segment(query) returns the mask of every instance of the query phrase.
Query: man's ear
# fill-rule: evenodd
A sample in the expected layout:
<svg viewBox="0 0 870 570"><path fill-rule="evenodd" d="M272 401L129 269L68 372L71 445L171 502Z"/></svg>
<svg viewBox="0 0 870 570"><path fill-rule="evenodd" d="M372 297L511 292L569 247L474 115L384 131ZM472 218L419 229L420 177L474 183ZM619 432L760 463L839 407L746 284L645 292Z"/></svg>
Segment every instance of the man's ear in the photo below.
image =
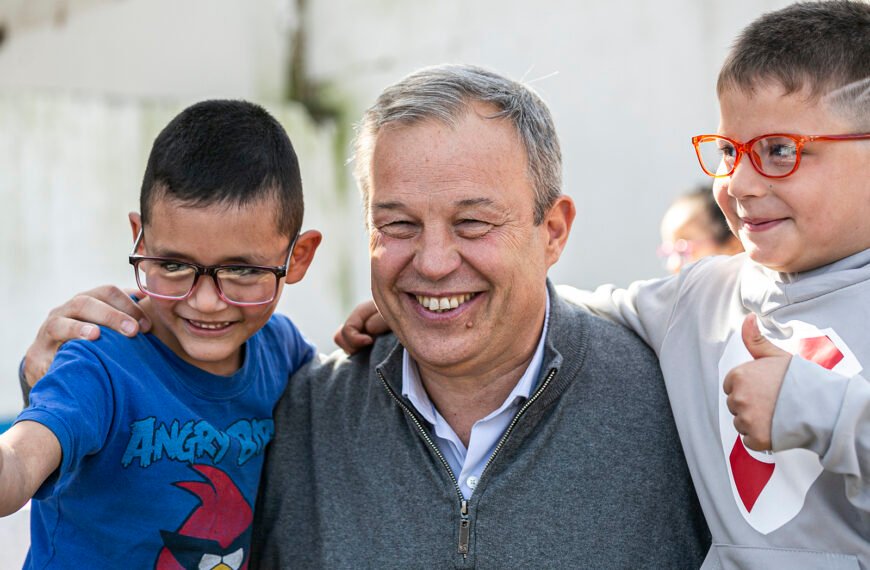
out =
<svg viewBox="0 0 870 570"><path fill-rule="evenodd" d="M128 217L132 229L133 243L136 240L142 228L141 215L137 212L129 212Z"/></svg>
<svg viewBox="0 0 870 570"><path fill-rule="evenodd" d="M298 236L294 248L285 281L288 284L296 283L302 279L306 273L314 257L315 252L322 240L322 234L316 230L308 230Z"/></svg>
<svg viewBox="0 0 870 570"><path fill-rule="evenodd" d="M549 268L558 261L565 246L576 214L576 210L572 199L566 195L560 195L547 213L542 223L547 233L547 244L546 263Z"/></svg>

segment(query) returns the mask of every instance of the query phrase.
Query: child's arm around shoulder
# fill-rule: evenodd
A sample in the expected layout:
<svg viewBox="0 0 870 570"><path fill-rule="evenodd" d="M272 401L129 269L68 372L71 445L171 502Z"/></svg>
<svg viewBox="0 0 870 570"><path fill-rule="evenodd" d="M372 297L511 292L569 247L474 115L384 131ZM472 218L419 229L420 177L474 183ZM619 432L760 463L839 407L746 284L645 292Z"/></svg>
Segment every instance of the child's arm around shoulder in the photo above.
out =
<svg viewBox="0 0 870 570"><path fill-rule="evenodd" d="M581 290L568 285L557 285L559 295L570 302L583 307L592 313L622 325L632 330L654 349L659 347L666 331L670 316L677 301L683 279L679 275L674 277L633 282L627 289L616 288L612 285L602 285L594 291ZM352 354L372 344L375 336L391 331L372 300L361 302L355 307L345 322L334 335L334 342L348 354Z"/></svg>
<svg viewBox="0 0 870 570"><path fill-rule="evenodd" d="M632 330L657 352L665 337L675 308L683 290L683 285L696 264L677 275L663 278L635 281L626 288L618 288L610 284L600 286L593 291L582 290L566 285L556 286L560 296L572 303L583 307L593 314L612 321Z"/></svg>
<svg viewBox="0 0 870 570"><path fill-rule="evenodd" d="M354 308L345 322L336 332L333 339L336 345L350 355L374 343L374 337L389 332L390 328L379 312L373 300L368 300L361 303Z"/></svg>
<svg viewBox="0 0 870 570"><path fill-rule="evenodd" d="M61 460L61 447L53 432L38 422L21 420L0 436L0 516L6 516L15 512L23 506L36 492L49 475L57 469Z"/></svg>

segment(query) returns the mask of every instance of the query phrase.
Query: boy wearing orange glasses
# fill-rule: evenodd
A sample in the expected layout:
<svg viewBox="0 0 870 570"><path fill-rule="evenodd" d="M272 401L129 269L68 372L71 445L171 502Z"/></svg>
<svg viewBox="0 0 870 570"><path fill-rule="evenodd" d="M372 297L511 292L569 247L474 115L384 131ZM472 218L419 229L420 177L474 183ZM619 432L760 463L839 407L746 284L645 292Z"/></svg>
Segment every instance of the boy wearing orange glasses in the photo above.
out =
<svg viewBox="0 0 870 570"><path fill-rule="evenodd" d="M760 17L739 36L719 75L720 124L717 135L701 135L693 139L703 171L714 177L713 194L747 254L703 259L670 279L634 283L626 291L604 286L593 293L562 289L567 296L636 331L659 354L677 425L714 544L703 568L870 568L870 391L868 325L870 318L870 3L836 1L798 4Z"/></svg>
<svg viewBox="0 0 870 570"><path fill-rule="evenodd" d="M207 101L189 107L171 121L155 140L147 165L140 197L141 214L129 215L135 243L130 259L140 289L147 295L138 305L151 324L151 333L128 338L106 327L95 342L69 342L59 351L51 369L30 394L31 405L0 439L0 512L8 515L34 496L31 518L31 547L25 567L69 565L86 568L247 568L252 518L265 447L274 433L272 410L292 373L313 356L314 349L285 316L272 315L284 285L303 278L321 238L316 230L300 234L303 212L301 177L295 152L285 131L262 107L239 101Z"/></svg>
<svg viewBox="0 0 870 570"><path fill-rule="evenodd" d="M741 34L720 72L718 88L721 110L719 133L693 138L702 169L714 178L714 197L748 253L702 259L671 278L634 283L627 290L604 286L592 293L563 287L560 293L597 313L631 328L658 353L684 450L714 542L703 569L870 568L870 400L868 324L870 320L870 4L854 1L802 3L760 17ZM357 308L335 340L347 349L359 348L384 327L372 303Z"/></svg>

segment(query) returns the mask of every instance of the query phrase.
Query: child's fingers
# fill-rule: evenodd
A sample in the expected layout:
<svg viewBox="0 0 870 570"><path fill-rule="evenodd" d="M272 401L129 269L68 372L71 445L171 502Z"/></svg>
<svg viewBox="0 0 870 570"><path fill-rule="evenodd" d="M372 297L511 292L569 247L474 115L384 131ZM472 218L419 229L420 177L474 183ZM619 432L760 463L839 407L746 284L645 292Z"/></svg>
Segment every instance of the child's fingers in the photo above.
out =
<svg viewBox="0 0 870 570"><path fill-rule="evenodd" d="M333 341L337 345L348 354L353 354L366 346L372 344L373 338L365 333L361 332L358 324L355 325L350 322L348 322L335 333Z"/></svg>
<svg viewBox="0 0 870 570"><path fill-rule="evenodd" d="M391 330L379 312L376 311L365 320L363 331L369 335L375 336L387 333Z"/></svg>
<svg viewBox="0 0 870 570"><path fill-rule="evenodd" d="M145 315L138 306L118 289L114 291L99 288L77 295L52 311L46 322L46 330L51 340L60 344L73 338L79 338L78 327L65 326L68 319L81 323L107 327L127 336L135 336L139 331L139 319L145 319Z"/></svg>
<svg viewBox="0 0 870 570"><path fill-rule="evenodd" d="M99 326L105 326L127 336L135 336L141 330L148 330L151 324L140 307L122 290L114 286L106 285L79 294L51 311L39 331L35 340L26 352L24 374L28 384L33 385L44 375L53 360L58 348L67 341L75 339L96 340L100 335Z"/></svg>
<svg viewBox="0 0 870 570"><path fill-rule="evenodd" d="M350 355L373 343L373 336L390 331L380 315L375 304L372 300L362 302L354 308L341 328L334 334L334 343Z"/></svg>
<svg viewBox="0 0 870 570"><path fill-rule="evenodd" d="M129 296L132 292L138 300L146 296L138 289L121 289L111 285L105 285L83 293L77 297L85 297L87 304L84 308L88 311L73 315L80 320L108 327L129 336L133 336L141 330L146 331L150 329L151 324L139 305Z"/></svg>
<svg viewBox="0 0 870 570"><path fill-rule="evenodd" d="M138 288L128 287L123 289L123 293L128 297L133 297L139 300L143 299L148 296Z"/></svg>

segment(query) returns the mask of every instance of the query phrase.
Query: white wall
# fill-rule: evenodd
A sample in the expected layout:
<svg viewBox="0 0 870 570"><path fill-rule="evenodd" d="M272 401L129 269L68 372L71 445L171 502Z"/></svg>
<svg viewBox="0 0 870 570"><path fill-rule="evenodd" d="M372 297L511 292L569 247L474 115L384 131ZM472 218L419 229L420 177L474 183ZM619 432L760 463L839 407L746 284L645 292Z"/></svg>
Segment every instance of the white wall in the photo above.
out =
<svg viewBox="0 0 870 570"><path fill-rule="evenodd" d="M218 96L257 99L278 99L283 91L287 32L296 22L293 0L117 0L77 7L81 1L72 2L65 18L60 21L47 18L15 27L12 19L6 43L0 47L0 90L43 89L54 91L77 91L135 98L145 97L195 99ZM57 0L26 0L33 4L57 5ZM0 0L0 15L4 4L15 4L20 0Z"/></svg>
<svg viewBox="0 0 870 570"><path fill-rule="evenodd" d="M663 274L654 255L659 218L670 199L703 178L688 141L693 134L716 129L715 74L736 31L763 11L787 4L786 0L626 0L622 2L510 1L308 0L308 13L299 15L294 0L119 0L71 8L63 24L47 20L11 28L0 52L0 306L7 323L0 330L0 417L16 413L19 403L15 373L17 362L48 310L75 292L103 282L130 283L125 257L131 241L125 214L136 207L138 187L151 139L173 113L194 100L209 97L239 97L263 102L282 119L299 151L306 191L307 226L320 228L326 236L310 276L285 294L281 307L324 349L331 349L331 333L351 303L368 295L366 248L356 194L339 162L349 151L336 148L349 127L348 119L318 125L309 120L300 106L280 102L286 87L288 33L298 25L305 26L309 79L321 83L344 117L356 119L383 87L420 66L447 61L478 63L531 82L552 108L560 131L565 165L565 189L578 203L579 215L566 254L551 274L556 280L589 287L608 280L619 283Z"/></svg>

